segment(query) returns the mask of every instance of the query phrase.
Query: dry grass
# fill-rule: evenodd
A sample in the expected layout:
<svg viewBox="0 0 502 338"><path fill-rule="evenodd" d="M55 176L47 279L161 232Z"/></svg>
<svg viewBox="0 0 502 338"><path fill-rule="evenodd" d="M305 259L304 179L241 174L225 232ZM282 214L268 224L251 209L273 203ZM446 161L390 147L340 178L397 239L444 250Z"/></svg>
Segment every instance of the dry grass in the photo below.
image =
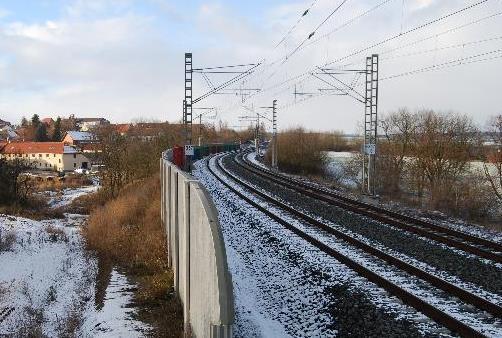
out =
<svg viewBox="0 0 502 338"><path fill-rule="evenodd" d="M15 243L16 241L16 237L15 232L11 232L3 231L3 233L0 229L0 252L6 251L10 251ZM0 289L0 294L2 293Z"/></svg>
<svg viewBox="0 0 502 338"><path fill-rule="evenodd" d="M91 211L87 227L85 227L84 232L88 248L98 253L98 257L116 264L125 269L129 277L133 278L138 284L135 300L140 307L141 318L154 326L157 332L161 332L163 337L178 337L182 334L183 322L181 308L178 301L173 297L168 295L173 286L172 272L168 269L165 234L160 219L160 187L157 176L131 184L122 190L118 197L109 201L103 206L98 206Z"/></svg>
<svg viewBox="0 0 502 338"><path fill-rule="evenodd" d="M68 237L64 230L63 229L52 226L47 226L45 229L49 236L49 238L52 242L56 242L60 241L62 242L66 242L68 241Z"/></svg>
<svg viewBox="0 0 502 338"><path fill-rule="evenodd" d="M63 219L64 217L63 211L60 209L56 209L50 208L47 202L47 198L35 195L31 195L24 203L17 202L6 206L0 206L0 213L16 216L23 217L35 220L56 219Z"/></svg>
<svg viewBox="0 0 502 338"><path fill-rule="evenodd" d="M65 210L70 213L86 215L89 215L93 210L97 208L102 207L109 201L109 196L104 189L100 189L96 192L91 194L86 194L78 197L72 201L70 205L66 206Z"/></svg>
<svg viewBox="0 0 502 338"><path fill-rule="evenodd" d="M38 192L49 191L55 191L57 192L69 188L73 189L85 186L88 186L93 184L92 180L88 177L83 175L75 175L71 174L61 178L58 177L50 179L46 179L30 178L30 180L34 186L34 191Z"/></svg>
<svg viewBox="0 0 502 338"><path fill-rule="evenodd" d="M284 131L278 134L277 142L278 152L278 165L280 170L294 174L307 175L318 175L322 173L324 168L325 158L323 151L323 146L319 134L307 132L303 128L298 128ZM264 157L267 163L271 163L271 146Z"/></svg>

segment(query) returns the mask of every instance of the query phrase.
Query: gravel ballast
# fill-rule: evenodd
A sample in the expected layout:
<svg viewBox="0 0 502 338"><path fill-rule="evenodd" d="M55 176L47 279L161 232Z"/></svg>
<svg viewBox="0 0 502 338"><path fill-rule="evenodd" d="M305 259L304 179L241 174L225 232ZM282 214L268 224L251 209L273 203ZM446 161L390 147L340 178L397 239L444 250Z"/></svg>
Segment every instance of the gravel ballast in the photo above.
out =
<svg viewBox="0 0 502 338"><path fill-rule="evenodd" d="M487 291L502 295L502 270L496 265L446 247L442 245L399 230L367 218L303 195L262 178L246 170L234 162L229 156L223 159L225 167L252 184L288 203L289 205L337 224L370 240L420 261L424 262L435 268L456 276L465 282L474 284Z"/></svg>

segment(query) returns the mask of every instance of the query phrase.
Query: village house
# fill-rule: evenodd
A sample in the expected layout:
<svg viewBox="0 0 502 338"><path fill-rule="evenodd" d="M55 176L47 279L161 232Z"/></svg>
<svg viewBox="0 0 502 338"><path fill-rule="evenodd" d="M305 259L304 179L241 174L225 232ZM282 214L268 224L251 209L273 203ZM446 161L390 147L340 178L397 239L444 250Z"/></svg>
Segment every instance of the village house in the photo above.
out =
<svg viewBox="0 0 502 338"><path fill-rule="evenodd" d="M0 128L2 128L6 126L11 126L11 123L8 122L1 119L0 120Z"/></svg>
<svg viewBox="0 0 502 338"><path fill-rule="evenodd" d="M92 133L88 132L76 131L67 131L63 139L63 144L68 145L80 147L87 144L96 143L97 141L95 137Z"/></svg>
<svg viewBox="0 0 502 338"><path fill-rule="evenodd" d="M19 139L19 136L11 125L6 125L2 127L0 127L0 140L3 140L10 141Z"/></svg>
<svg viewBox="0 0 502 338"><path fill-rule="evenodd" d="M90 161L80 150L72 146L65 145L63 142L11 142L0 145L0 157L9 160L13 160L17 159L22 160L36 169L43 170L49 170L62 172L67 171L72 171L76 169L86 169L90 168Z"/></svg>
<svg viewBox="0 0 502 338"><path fill-rule="evenodd" d="M76 124L80 131L89 131L97 127L102 126L109 125L110 123L111 122L104 118L77 118L76 120Z"/></svg>

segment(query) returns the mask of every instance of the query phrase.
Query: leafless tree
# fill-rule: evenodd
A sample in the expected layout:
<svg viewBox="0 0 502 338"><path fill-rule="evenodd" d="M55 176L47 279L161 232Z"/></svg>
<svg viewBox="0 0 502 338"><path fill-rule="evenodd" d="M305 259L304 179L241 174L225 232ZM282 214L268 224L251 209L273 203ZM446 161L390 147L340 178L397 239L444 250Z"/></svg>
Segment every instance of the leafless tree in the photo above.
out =
<svg viewBox="0 0 502 338"><path fill-rule="evenodd" d="M484 174L498 200L502 202L502 113L491 120L489 134L493 145L490 145L490 149L483 164Z"/></svg>
<svg viewBox="0 0 502 338"><path fill-rule="evenodd" d="M418 115L412 113L403 107L397 111L386 116L381 122L381 129L383 133L383 138L379 143L379 155L378 166L380 182L380 189L392 194L400 192L401 189L400 184L405 171L406 161L406 157L411 155L414 139L418 126Z"/></svg>
<svg viewBox="0 0 502 338"><path fill-rule="evenodd" d="M423 193L423 188L427 188L431 195L431 201L434 207L444 201L453 183L457 182L467 171L472 149L477 143L477 130L471 119L466 116L451 114L440 114L433 111L421 111L418 116L418 126L414 134L413 159L413 173L418 182L419 192Z"/></svg>

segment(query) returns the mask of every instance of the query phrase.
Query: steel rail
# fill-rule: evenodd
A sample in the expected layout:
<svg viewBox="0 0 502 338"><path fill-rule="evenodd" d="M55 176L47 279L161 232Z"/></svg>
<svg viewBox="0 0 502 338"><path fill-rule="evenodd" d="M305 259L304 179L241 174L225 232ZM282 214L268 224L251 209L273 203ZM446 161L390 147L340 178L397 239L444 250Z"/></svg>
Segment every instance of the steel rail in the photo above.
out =
<svg viewBox="0 0 502 338"><path fill-rule="evenodd" d="M378 249L355 238L331 227L312 217L307 215L292 207L283 203L247 184L249 188L266 200L271 202L293 214L303 220L346 242L404 271L429 283L435 287L444 291L458 298L463 301L491 314L496 317L502 318L502 307L449 282L412 265L383 251Z"/></svg>
<svg viewBox="0 0 502 338"><path fill-rule="evenodd" d="M485 335L476 330L450 315L428 303L420 298L381 276L317 239L311 236L283 219L256 202L238 190L227 182L214 172L209 163L209 159L206 159L206 165L210 173L226 187L245 201L301 238L337 260L370 281L381 287L418 311L454 332L466 337L485 337ZM244 182L223 168L219 161L225 154L215 158L216 165L219 171L223 173L235 182L266 201L274 204L296 216L334 235L338 233L345 240L351 244L358 242L361 244L361 248L366 246L376 253L379 250L371 247L328 226L274 199Z"/></svg>
<svg viewBox="0 0 502 338"><path fill-rule="evenodd" d="M436 241L472 254L494 261L498 263L502 263L502 245L488 240L418 219L389 210L385 209L344 196L318 188L300 181L266 170L255 165L244 159L245 164L241 163L236 159L234 159L239 165L247 170L267 179L301 193L311 197L342 208L377 220L384 223L415 234L432 239ZM486 249L487 248L497 251L495 252ZM445 237L445 235L454 237L456 238Z"/></svg>

